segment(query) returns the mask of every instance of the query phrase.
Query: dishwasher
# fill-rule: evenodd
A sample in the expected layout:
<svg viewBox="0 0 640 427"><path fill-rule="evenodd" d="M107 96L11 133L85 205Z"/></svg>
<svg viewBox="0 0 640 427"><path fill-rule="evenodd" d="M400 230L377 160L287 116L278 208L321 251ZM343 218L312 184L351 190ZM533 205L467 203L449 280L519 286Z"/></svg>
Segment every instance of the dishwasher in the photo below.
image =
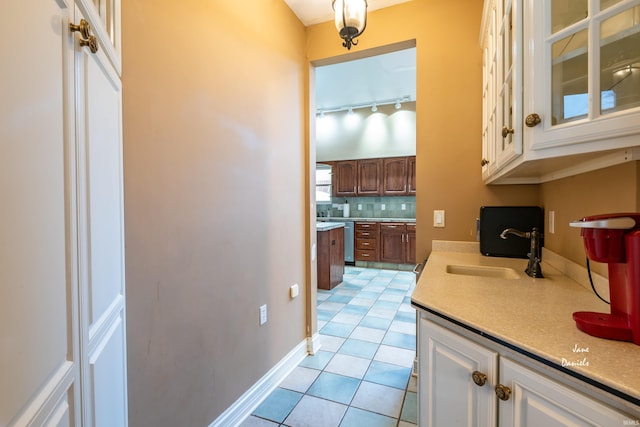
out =
<svg viewBox="0 0 640 427"><path fill-rule="evenodd" d="M345 226L344 229L344 242L345 258L345 262L354 263L354 221L344 221Z"/></svg>

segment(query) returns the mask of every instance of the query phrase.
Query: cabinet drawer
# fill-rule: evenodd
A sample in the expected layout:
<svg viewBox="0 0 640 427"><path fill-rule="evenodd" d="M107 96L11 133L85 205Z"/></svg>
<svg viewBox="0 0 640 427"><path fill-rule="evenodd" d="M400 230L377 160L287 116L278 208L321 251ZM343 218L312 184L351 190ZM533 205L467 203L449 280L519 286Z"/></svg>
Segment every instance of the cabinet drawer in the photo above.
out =
<svg viewBox="0 0 640 427"><path fill-rule="evenodd" d="M414 223L407 223L406 226L406 231L409 232L416 232L416 224Z"/></svg>
<svg viewBox="0 0 640 427"><path fill-rule="evenodd" d="M378 234L377 231L372 231L368 230L370 231L356 231L355 236L356 239L376 239Z"/></svg>
<svg viewBox="0 0 640 427"><path fill-rule="evenodd" d="M356 222L355 225L355 230L358 231L378 231L380 225L376 222Z"/></svg>
<svg viewBox="0 0 640 427"><path fill-rule="evenodd" d="M358 261L374 261L372 262L378 261L378 254L377 250L366 250L356 249L355 252L355 260Z"/></svg>
<svg viewBox="0 0 640 427"><path fill-rule="evenodd" d="M377 240L373 239L357 239L356 242L356 249L359 250L376 250L377 248Z"/></svg>
<svg viewBox="0 0 640 427"><path fill-rule="evenodd" d="M403 223L384 223L380 225L380 231L383 232L404 232L406 228L405 224Z"/></svg>

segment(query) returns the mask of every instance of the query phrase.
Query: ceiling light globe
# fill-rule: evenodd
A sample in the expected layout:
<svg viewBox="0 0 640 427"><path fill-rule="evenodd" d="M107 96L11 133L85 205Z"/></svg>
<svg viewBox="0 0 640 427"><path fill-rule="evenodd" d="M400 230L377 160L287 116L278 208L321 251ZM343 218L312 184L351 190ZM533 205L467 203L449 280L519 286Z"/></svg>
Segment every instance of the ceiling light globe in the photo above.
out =
<svg viewBox="0 0 640 427"><path fill-rule="evenodd" d="M343 46L350 50L351 46L358 44L352 40L360 35L366 27L367 9L367 0L333 0L332 5L334 12L334 19L336 28L339 33L341 38L345 40Z"/></svg>

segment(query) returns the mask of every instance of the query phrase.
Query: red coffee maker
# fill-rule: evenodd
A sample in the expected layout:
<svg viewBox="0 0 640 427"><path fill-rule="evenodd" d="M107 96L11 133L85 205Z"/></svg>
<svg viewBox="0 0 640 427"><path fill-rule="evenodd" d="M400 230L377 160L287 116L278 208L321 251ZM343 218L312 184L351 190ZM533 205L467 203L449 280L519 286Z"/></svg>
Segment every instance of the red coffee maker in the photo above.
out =
<svg viewBox="0 0 640 427"><path fill-rule="evenodd" d="M640 346L640 213L615 213L586 217L579 221L570 222L570 226L580 228L588 258L597 262L608 263L610 298L610 313L584 312L573 312L573 317L579 329L591 335L614 340L629 341Z"/></svg>

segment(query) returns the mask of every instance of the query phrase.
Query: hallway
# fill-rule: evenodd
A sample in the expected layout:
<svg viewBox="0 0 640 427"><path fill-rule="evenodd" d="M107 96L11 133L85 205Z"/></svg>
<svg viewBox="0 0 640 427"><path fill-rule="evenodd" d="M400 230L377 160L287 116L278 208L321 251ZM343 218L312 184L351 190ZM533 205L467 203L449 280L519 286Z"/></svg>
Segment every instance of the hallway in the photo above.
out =
<svg viewBox="0 0 640 427"><path fill-rule="evenodd" d="M246 427L261 426L320 427L414 427L417 421L416 378L411 375L415 352L415 311L410 305L410 296L416 284L413 272L360 268L346 266L343 283L330 291L318 290L318 325L322 347L316 355L305 358L293 372L274 390L241 426Z"/></svg>

